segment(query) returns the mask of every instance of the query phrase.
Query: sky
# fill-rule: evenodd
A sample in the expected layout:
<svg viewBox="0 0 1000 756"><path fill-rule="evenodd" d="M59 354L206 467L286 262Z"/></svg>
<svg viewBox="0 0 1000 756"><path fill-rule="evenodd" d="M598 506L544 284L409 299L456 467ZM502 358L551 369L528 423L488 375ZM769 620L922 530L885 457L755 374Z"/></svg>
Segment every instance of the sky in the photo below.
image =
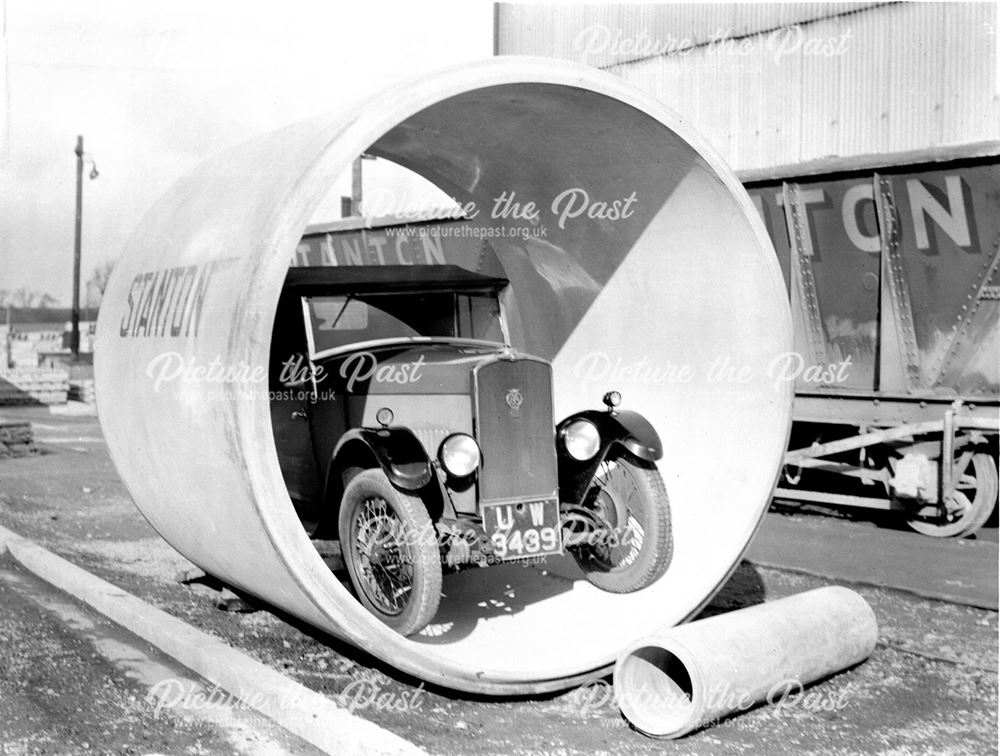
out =
<svg viewBox="0 0 1000 756"><path fill-rule="evenodd" d="M83 192L82 276L84 285L95 267L118 256L144 213L178 179L210 155L286 125L336 108L338 102L441 67L492 56L493 12L490 2L363 2L184 0L0 0L3 20L0 63L0 290L29 289L53 295L63 307L71 302L75 200L76 136L84 135L84 148L98 166L99 178L89 181L90 162L86 165ZM350 193L346 180L333 194Z"/></svg>

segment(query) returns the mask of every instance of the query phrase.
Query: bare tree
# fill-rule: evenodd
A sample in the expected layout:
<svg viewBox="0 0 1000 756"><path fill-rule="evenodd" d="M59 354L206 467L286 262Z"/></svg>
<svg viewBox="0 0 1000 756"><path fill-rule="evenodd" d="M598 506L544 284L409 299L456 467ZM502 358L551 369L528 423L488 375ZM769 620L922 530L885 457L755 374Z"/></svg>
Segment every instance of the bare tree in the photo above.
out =
<svg viewBox="0 0 1000 756"><path fill-rule="evenodd" d="M115 261L107 261L94 268L86 285L87 289L87 293L86 298L88 307L99 307L115 264Z"/></svg>
<svg viewBox="0 0 1000 756"><path fill-rule="evenodd" d="M49 294L24 287L14 290L0 290L0 307L10 306L16 308L47 308L58 304L58 299Z"/></svg>
<svg viewBox="0 0 1000 756"><path fill-rule="evenodd" d="M13 292L12 297L12 305L19 308L30 308L34 306L39 294L32 290L22 287Z"/></svg>

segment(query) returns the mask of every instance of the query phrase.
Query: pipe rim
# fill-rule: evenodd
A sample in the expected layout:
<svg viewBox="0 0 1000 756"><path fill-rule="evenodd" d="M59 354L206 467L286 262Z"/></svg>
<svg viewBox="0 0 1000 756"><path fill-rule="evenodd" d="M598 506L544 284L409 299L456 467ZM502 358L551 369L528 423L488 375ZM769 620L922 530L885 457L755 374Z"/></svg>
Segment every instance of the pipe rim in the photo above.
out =
<svg viewBox="0 0 1000 756"><path fill-rule="evenodd" d="M676 641L667 644L653 637L635 641L619 657L613 676L616 702L628 721L644 734L659 738L677 738L701 726L705 711L704 677L694 655L682 644Z"/></svg>
<svg viewBox="0 0 1000 756"><path fill-rule="evenodd" d="M442 101L441 91L448 90L447 97L503 84L544 83L583 89L633 107L676 134L701 157L726 187L760 246L771 247L762 222L733 174L704 139L667 107L605 73L570 64L542 59L522 58L484 61L480 64L450 68L437 75L432 98L414 96L420 81L405 83L367 100L359 115L330 134L330 140L286 199L286 205L306 199L315 201L281 225L258 255L270 261L250 272L241 296L244 303L263 292L266 315L233 344L233 356L255 364L266 363L275 306L287 263L282 250L294 248L313 208L323 198L314 193L318 183L327 187L357 153L377 141L389 130L425 107ZM315 551L301 547L309 542L298 523L286 493L279 507L273 505L274 482L281 480L267 403L242 397L229 412L255 512L265 530L276 555L317 611L339 624L331 599L355 601L331 576ZM605 673L614 664L614 651L582 670L573 661L547 671L544 677L525 680L522 673L510 672L497 665L473 673L434 651L432 647L399 636L365 613L349 619L354 628L342 628L345 638L366 651L387 659L405 672L461 690L496 693L537 692L560 689ZM773 270L770 279L779 301L784 300L780 269L772 254L757 261ZM692 617L719 589L739 563L738 555L703 601L685 614ZM790 420L792 385L778 409L782 417ZM790 335L790 315L785 307L779 327ZM766 510L766 496L756 512L756 528ZM775 457L773 479L780 474L780 456ZM264 460L264 470L250 466L252 460Z"/></svg>

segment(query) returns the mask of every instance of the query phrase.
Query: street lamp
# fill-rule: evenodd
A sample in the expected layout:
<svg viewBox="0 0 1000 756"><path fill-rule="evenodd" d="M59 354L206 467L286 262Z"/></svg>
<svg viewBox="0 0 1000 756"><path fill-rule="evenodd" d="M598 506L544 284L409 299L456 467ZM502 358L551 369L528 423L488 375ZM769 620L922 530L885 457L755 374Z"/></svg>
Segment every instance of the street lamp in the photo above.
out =
<svg viewBox="0 0 1000 756"><path fill-rule="evenodd" d="M76 183L76 205L73 284L71 330L70 346L71 350L71 361L75 363L79 361L80 335L79 331L80 311L81 244L82 214L82 182L84 162L89 162L92 167L88 177L92 180L100 176L92 156L83 151L83 136L78 136L75 151L77 158Z"/></svg>

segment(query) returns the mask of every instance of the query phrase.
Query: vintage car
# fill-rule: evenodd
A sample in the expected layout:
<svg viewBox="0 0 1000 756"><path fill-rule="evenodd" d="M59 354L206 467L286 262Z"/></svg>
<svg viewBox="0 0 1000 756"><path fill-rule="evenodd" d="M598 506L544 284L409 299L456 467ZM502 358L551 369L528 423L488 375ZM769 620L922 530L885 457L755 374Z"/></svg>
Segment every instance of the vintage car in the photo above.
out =
<svg viewBox="0 0 1000 756"><path fill-rule="evenodd" d="M587 409L555 422L551 365L545 360L518 352L510 346L503 303L508 282L450 265L291 267L277 310L271 360L272 424L285 483L303 524L314 538L339 539L344 563L358 600L383 622L404 635L419 631L433 618L439 604L443 571L508 561L545 559L569 551L591 583L610 592L634 592L657 580L668 568L672 547L668 498L655 462L662 455L658 434L641 414L618 408L622 397L609 385L602 409Z"/></svg>

